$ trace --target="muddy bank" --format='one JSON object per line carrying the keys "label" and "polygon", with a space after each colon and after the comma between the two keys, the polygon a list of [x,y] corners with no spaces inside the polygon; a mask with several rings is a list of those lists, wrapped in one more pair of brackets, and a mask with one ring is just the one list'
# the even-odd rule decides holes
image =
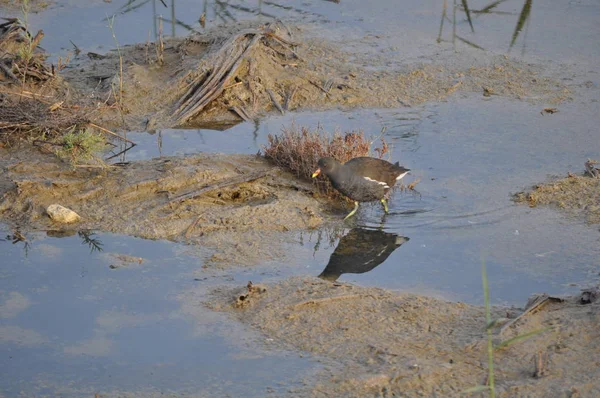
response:
{"label": "muddy bank", "polygon": [[[242,23],[235,26],[223,26],[185,38],[123,47],[120,52],[82,55],[74,59],[62,75],[82,100],[114,105],[96,116],[105,125],[125,124],[125,129],[136,130],[184,126],[225,126],[245,120],[252,120],[266,113],[337,108],[414,106],[428,101],[440,101],[457,92],[478,92],[483,98],[496,95],[553,104],[568,100],[572,92],[559,80],[545,75],[542,66],[527,64],[502,56],[466,52],[459,57],[446,54],[421,63],[404,65],[400,68],[389,68],[384,57],[375,57],[347,52],[334,42],[312,37],[299,27],[276,24],[259,25]],[[120,71],[120,55],[123,62],[123,75]]]}
{"label": "muddy bank", "polygon": [[23,0],[0,0],[0,5],[10,11],[17,12],[22,12],[23,7],[26,5],[28,12],[39,12],[43,10],[52,4],[52,0],[29,0],[26,2]]}
{"label": "muddy bank", "polygon": [[549,182],[536,185],[528,192],[520,192],[514,195],[514,200],[518,203],[527,203],[530,207],[543,206],[550,206],[555,207],[571,215],[584,218],[588,224],[600,224],[600,178],[598,178],[596,164],[593,163],[588,166],[591,171],[587,172],[583,175],[575,175],[570,173],[566,178],[560,178]]}
{"label": "muddy bank", "polygon": [[[222,288],[215,291],[209,306],[214,309],[228,312],[240,321],[261,331],[277,345],[327,358],[334,361],[329,374],[324,374],[314,387],[295,392],[307,396],[457,396],[468,388],[486,383],[487,363],[484,308],[480,307],[380,289],[330,283],[319,279],[293,278],[276,284],[251,288]],[[493,308],[492,318],[502,320],[494,330],[494,344],[548,326],[547,331],[495,352],[496,391],[503,397],[526,396],[597,396],[600,392],[600,368],[596,362],[600,349],[597,326],[600,314],[600,302],[588,303],[589,295],[560,299],[552,299],[510,324],[523,310],[511,308]]]}
{"label": "muddy bank", "polygon": [[[313,229],[324,222],[320,201],[313,197],[312,186],[273,166],[258,156],[206,154],[180,158],[163,158],[125,164],[104,169],[72,168],[48,155],[42,156],[33,151],[12,156],[6,151],[2,158],[4,171],[0,180],[0,215],[13,226],[22,230],[91,229],[127,234],[150,239],[166,239],[196,243],[202,255],[212,255],[211,262],[226,265],[246,265],[278,256],[272,243],[293,238],[283,232]],[[76,211],[83,219],[78,223],[68,226],[52,223],[46,212],[47,206],[57,203]]]}

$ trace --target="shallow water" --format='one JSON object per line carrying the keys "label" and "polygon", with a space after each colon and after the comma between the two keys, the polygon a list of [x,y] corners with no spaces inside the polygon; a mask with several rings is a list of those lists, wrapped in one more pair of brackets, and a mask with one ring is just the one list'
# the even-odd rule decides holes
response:
{"label": "shallow water", "polygon": [[[58,393],[62,396],[91,396],[95,393],[135,392],[141,396],[171,392],[229,396],[241,396],[252,390],[252,396],[264,396],[267,391],[280,392],[282,388],[272,380],[284,380],[300,382],[315,367],[315,362],[292,353],[268,350],[268,341],[242,328],[225,316],[206,309],[201,303],[198,291],[226,280],[241,286],[250,280],[270,275],[255,270],[250,274],[241,271],[223,274],[208,271],[197,274],[201,260],[182,245],[159,241],[151,241],[111,234],[94,234],[90,237],[98,241],[100,250],[94,250],[78,234],[58,239],[41,232],[27,235],[28,244],[7,239],[8,230],[1,228],[0,248],[3,258],[0,274],[0,391],[7,396],[43,396]],[[118,261],[118,254],[143,258],[143,263]],[[256,342],[265,342],[267,350],[257,347]]]}
{"label": "shallow water", "polygon": [[[487,263],[493,300],[498,303],[521,304],[534,292],[575,293],[600,271],[597,229],[550,209],[533,209],[512,203],[510,195],[551,176],[582,170],[582,159],[593,157],[600,150],[593,119],[581,116],[593,111],[595,104],[565,104],[562,111],[550,116],[540,115],[540,106],[498,98],[483,102],[479,96],[468,95],[450,102],[408,109],[305,113],[270,118],[261,123],[256,134],[254,125],[241,124],[225,132],[202,130],[162,130],[160,148],[156,136],[138,132],[128,136],[139,144],[125,156],[127,160],[190,153],[192,148],[199,151],[237,153],[256,153],[266,141],[266,137],[293,123],[310,126],[322,125],[327,131],[361,129],[376,137],[382,127],[387,127],[385,138],[394,146],[391,157],[412,170],[405,182],[421,179],[416,188],[419,194],[397,192],[390,202],[391,214],[385,217],[379,206],[365,206],[346,227],[361,225],[409,237],[409,241],[391,255],[383,264],[366,274],[344,275],[340,279],[367,285],[404,289],[475,303],[482,302],[481,273],[482,258]],[[234,137],[230,142],[224,134]]]}
{"label": "shallow water", "polygon": [[[557,0],[542,2],[530,2],[531,6],[526,18],[522,18],[527,0],[505,0],[485,13],[477,13],[494,1],[469,1],[474,31],[470,30],[465,12],[458,7],[455,24],[451,7],[440,33],[443,2],[439,0],[412,2],[381,1],[374,7],[372,3],[359,0],[350,0],[337,3],[324,0],[307,0],[300,2],[255,0],[251,1],[231,0],[227,1],[165,0],[167,7],[163,6],[160,0],[135,0],[106,2],[102,0],[87,1],[55,0],[44,11],[28,16],[32,30],[42,29],[45,33],[44,46],[51,54],[64,55],[74,49],[73,43],[83,51],[105,52],[116,45],[107,19],[114,17],[113,30],[120,45],[154,41],[158,36],[162,19],[164,36],[184,36],[193,31],[200,33],[216,25],[256,19],[267,21],[278,18],[306,25],[307,29],[324,31],[328,37],[355,40],[362,37],[366,40],[359,45],[363,51],[385,52],[390,56],[401,56],[401,61],[413,60],[437,53],[441,47],[432,45],[439,35],[441,40],[455,43],[458,49],[476,46],[493,52],[506,52],[510,50],[511,54],[565,63],[587,64],[592,71],[599,58],[600,29],[597,23],[600,14],[600,6],[593,0]],[[199,18],[205,13],[205,28],[200,25]],[[521,27],[514,37],[517,26]]]}
{"label": "shallow water", "polygon": [[[598,229],[551,209],[531,209],[513,204],[509,195],[555,175],[581,172],[586,158],[598,158],[599,78],[595,68],[600,62],[600,6],[594,1],[535,2],[509,54],[559,70],[564,82],[575,90],[574,101],[560,105],[556,115],[540,115],[543,105],[497,97],[457,94],[445,102],[410,108],[379,110],[308,112],[265,118],[256,125],[244,123],[225,131],[199,130],[167,130],[128,134],[138,145],[122,157],[123,161],[201,152],[256,153],[270,135],[293,123],[332,130],[361,129],[374,136],[385,126],[387,141],[393,144],[392,158],[413,170],[406,182],[420,177],[419,194],[397,192],[390,203],[391,214],[384,217],[379,206],[365,206],[345,229],[360,226],[410,238],[367,273],[344,273],[339,279],[363,285],[400,289],[474,303],[482,303],[481,263],[487,263],[492,302],[522,305],[531,293],[571,294],[599,279],[600,253]],[[315,362],[291,353],[269,350],[264,338],[201,306],[199,292],[220,284],[271,281],[291,275],[320,275],[340,240],[318,239],[319,232],[302,234],[279,263],[225,273],[201,268],[203,262],[185,245],[98,233],[105,251],[93,253],[78,235],[57,239],[40,232],[27,237],[32,242],[26,251],[23,242],[0,241],[0,385],[4,394],[80,396],[97,392],[176,393],[265,396],[270,389],[279,394],[315,370]],[[44,29],[43,46],[54,55],[65,55],[73,42],[84,51],[106,52],[115,46],[105,16],[115,14],[114,32],[121,45],[154,40],[158,27],[155,16],[162,15],[165,35],[186,35],[191,29],[203,32],[197,17],[206,12],[207,29],[219,23],[245,19],[281,17],[347,44],[351,50],[386,55],[391,65],[415,61],[430,62],[438,53],[452,48],[452,12],[443,27],[441,44],[436,44],[442,12],[442,1],[413,2],[411,6],[385,0],[376,7],[365,1],[241,2],[177,1],[174,14],[178,22],[173,26],[171,0],[167,9],[157,0],[132,2],[140,7],[123,13],[124,0],[79,2],[61,0],[28,19],[33,31]],[[459,38],[496,53],[507,53],[525,2],[508,0],[487,14],[473,14],[475,33],[471,33],[463,11],[457,12],[456,53],[474,48]],[[111,269],[114,259],[107,252],[143,257],[143,264]],[[487,2],[469,2],[472,10],[483,9]],[[589,90],[578,86],[588,80]]]}

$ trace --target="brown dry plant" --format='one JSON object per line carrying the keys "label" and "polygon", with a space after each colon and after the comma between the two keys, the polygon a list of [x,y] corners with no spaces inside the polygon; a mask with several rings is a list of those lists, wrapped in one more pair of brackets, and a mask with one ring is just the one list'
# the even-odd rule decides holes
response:
{"label": "brown dry plant", "polygon": [[[311,175],[318,167],[318,160],[322,157],[332,157],[343,163],[353,158],[363,156],[372,156],[383,158],[389,151],[389,146],[381,136],[381,147],[373,150],[374,154],[371,153],[371,146],[373,142],[366,138],[363,131],[353,131],[342,133],[337,131],[330,135],[319,126],[313,130],[303,126],[297,126],[293,124],[290,128],[283,128],[281,135],[268,135],[268,144],[263,147],[263,156],[277,165],[294,173],[298,178],[311,179]],[[331,185],[328,179],[322,177],[314,180],[320,192],[332,198],[341,196]]]}
{"label": "brown dry plant", "polygon": [[[18,142],[41,138],[48,139],[60,136],[67,129],[75,125],[79,126],[88,123],[87,117],[82,110],[70,109],[60,106],[62,102],[53,98],[38,99],[35,93],[26,92],[22,93],[8,92],[3,92],[5,96],[0,106],[0,142],[10,145]],[[46,101],[52,99],[52,102]]]}
{"label": "brown dry plant", "polygon": [[0,82],[26,85],[25,83],[32,82],[37,83],[46,81],[55,77],[55,70],[50,66],[46,64],[47,54],[38,46],[44,35],[41,30],[34,36],[28,31],[27,18],[28,9],[23,8],[23,21],[17,18],[5,18],[0,25],[0,52],[2,56],[0,60]]}

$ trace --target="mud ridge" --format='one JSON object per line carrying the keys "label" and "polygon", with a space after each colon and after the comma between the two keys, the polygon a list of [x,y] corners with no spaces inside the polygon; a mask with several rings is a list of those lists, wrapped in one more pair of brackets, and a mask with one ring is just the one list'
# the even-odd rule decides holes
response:
{"label": "mud ridge", "polygon": [[[320,202],[312,194],[313,188],[257,156],[205,154],[179,158],[169,157],[131,163],[104,169],[73,169],[50,156],[34,155],[5,165],[3,175],[5,192],[0,193],[0,213],[14,228],[45,230],[70,228],[99,230],[132,235],[150,239],[167,239],[198,244],[210,258],[209,263],[248,265],[277,256],[273,249],[272,242],[291,238],[281,233],[312,229],[322,224],[324,220]],[[76,226],[65,226],[52,222],[46,212],[46,208],[55,202],[78,213],[83,218]]]}
{"label": "mud ridge", "polygon": [[[229,312],[234,318],[261,331],[280,346],[329,359],[342,367],[325,375],[308,389],[295,392],[304,396],[458,396],[468,388],[486,383],[487,368],[485,314],[483,307],[451,302],[424,296],[329,282],[318,279],[297,277],[258,288],[253,286],[236,288],[224,287],[215,290],[208,304],[213,309]],[[600,313],[600,302],[591,300],[596,290],[577,296],[545,300],[531,311],[497,307],[492,310],[492,319],[500,320],[494,329],[494,344],[532,331],[547,328],[544,332],[495,352],[495,377],[498,396],[598,396],[600,368],[593,358],[600,352],[598,324]],[[589,360],[582,360],[580,352],[590,352]]]}

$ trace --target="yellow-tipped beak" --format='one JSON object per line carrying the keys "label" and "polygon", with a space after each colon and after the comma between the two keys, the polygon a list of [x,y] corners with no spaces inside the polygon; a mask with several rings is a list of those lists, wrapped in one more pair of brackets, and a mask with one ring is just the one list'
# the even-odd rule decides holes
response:
{"label": "yellow-tipped beak", "polygon": [[319,167],[312,175],[312,178],[316,178],[320,173],[321,171]]}

